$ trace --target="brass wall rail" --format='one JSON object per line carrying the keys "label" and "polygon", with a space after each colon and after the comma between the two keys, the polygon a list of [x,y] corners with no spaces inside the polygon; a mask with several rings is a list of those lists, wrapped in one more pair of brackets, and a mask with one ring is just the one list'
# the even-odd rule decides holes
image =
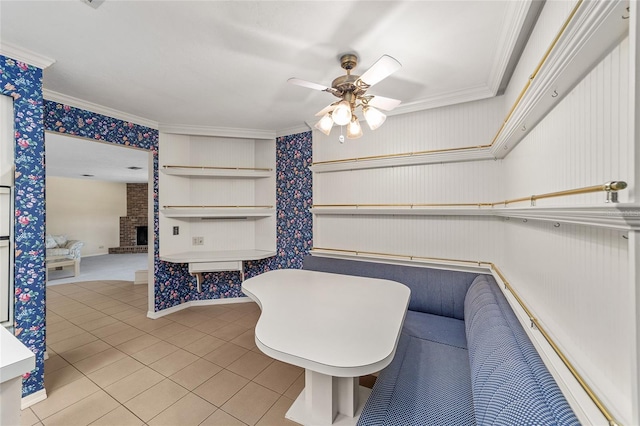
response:
{"label": "brass wall rail", "polygon": [[446,148],[411,152],[391,154],[385,154],[352,158],[344,159],[313,162],[312,165],[343,163],[341,162],[363,161],[379,159],[410,157],[420,155],[439,153],[460,151],[490,148],[492,144],[483,145],[464,147],[450,148]]}
{"label": "brass wall rail", "polygon": [[518,304],[524,311],[531,323],[532,328],[535,327],[540,333],[591,400],[605,418],[610,426],[620,426],[612,414],[580,374],[551,337],[541,325],[539,321],[517,293],[501,271],[494,263],[485,261],[476,261],[405,255],[375,252],[313,247],[312,250],[319,250],[327,252],[351,254],[358,256],[360,255],[379,256],[409,260],[417,260],[437,262],[446,262],[480,267],[484,266],[492,270],[497,274],[507,290],[511,293]]}
{"label": "brass wall rail", "polygon": [[535,201],[541,199],[574,195],[584,194],[598,192],[608,192],[606,193],[615,192],[627,188],[627,183],[623,181],[611,181],[603,184],[567,190],[536,195],[532,195],[529,197],[517,198],[503,201],[503,202],[492,203],[492,206],[501,205],[506,205],[519,202],[527,201],[531,201],[532,205],[535,205]]}
{"label": "brass wall rail", "polygon": [[416,155],[422,155],[445,152],[451,152],[483,148],[491,148],[495,143],[507,123],[522,100],[531,85],[532,82],[539,72],[577,12],[579,8],[582,4],[584,0],[578,0],[576,4],[547,49],[534,70],[531,74],[502,123],[496,134],[490,144],[486,145],[430,150],[415,152],[391,154],[387,154],[372,156],[315,162],[311,165],[328,164],[333,164],[347,162],[378,159],[408,157]]}
{"label": "brass wall rail", "polygon": [[496,202],[462,203],[423,203],[401,204],[314,204],[312,208],[345,207],[353,207],[357,208],[366,207],[374,208],[379,207],[404,207],[408,208],[421,207],[486,207],[505,206],[520,202],[530,201],[534,207],[536,200],[598,192],[607,192],[607,202],[617,202],[617,192],[627,188],[627,183],[623,181],[610,181],[603,184],[535,195]]}
{"label": "brass wall rail", "polygon": [[482,266],[482,264],[488,264],[487,262],[473,261],[453,259],[442,258],[426,257],[406,255],[384,253],[380,252],[360,251],[340,249],[313,247],[312,250],[320,250],[330,252],[355,254],[356,255],[365,255],[380,256],[404,259],[409,260],[436,261],[453,262],[461,264],[467,264],[475,266]]}
{"label": "brass wall rail", "polygon": [[207,166],[185,165],[164,165],[163,168],[168,169],[174,168],[183,169],[187,169],[210,170],[232,170],[253,171],[272,171],[272,168],[256,168],[234,167],[223,167]]}
{"label": "brass wall rail", "polygon": [[574,377],[592,401],[607,420],[610,426],[617,426],[619,425],[613,416],[591,388],[582,377],[542,326],[538,320],[528,308],[517,293],[510,284],[496,265],[492,263],[489,263],[491,267],[499,276],[505,286],[511,293],[530,319],[532,326],[538,330]]}

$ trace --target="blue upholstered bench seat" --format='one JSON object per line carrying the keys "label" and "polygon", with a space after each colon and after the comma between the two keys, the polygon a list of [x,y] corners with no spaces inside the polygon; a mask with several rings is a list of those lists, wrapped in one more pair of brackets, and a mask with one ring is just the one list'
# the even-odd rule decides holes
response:
{"label": "blue upholstered bench seat", "polygon": [[467,344],[465,330],[465,323],[463,320],[408,310],[406,314],[403,330],[403,333],[416,338],[427,340],[463,349],[467,349]]}
{"label": "blue upholstered bench seat", "polygon": [[359,420],[358,425],[395,425],[399,426],[418,425],[475,425],[468,354],[466,349],[419,338],[402,333],[394,359],[390,365],[381,372]]}
{"label": "blue upholstered bench seat", "polygon": [[537,425],[579,425],[578,421],[492,276],[478,273],[448,271],[417,267],[315,257],[307,257],[304,262],[305,269],[394,280],[411,287],[411,298],[394,359],[380,374],[358,422],[358,426],[388,425],[419,426],[484,425]]}

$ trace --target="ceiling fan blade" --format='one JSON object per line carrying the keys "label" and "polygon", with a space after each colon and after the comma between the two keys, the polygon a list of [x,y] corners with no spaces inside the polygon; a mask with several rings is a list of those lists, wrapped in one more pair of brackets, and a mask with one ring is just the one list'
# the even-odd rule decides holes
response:
{"label": "ceiling fan blade", "polygon": [[296,78],[291,78],[287,80],[287,81],[292,84],[312,89],[316,90],[323,91],[331,92],[332,89],[326,86],[304,80],[303,80]]}
{"label": "ceiling fan blade", "polygon": [[379,82],[401,68],[400,62],[388,55],[384,55],[376,61],[365,73],[360,76],[359,80],[370,87]]}
{"label": "ceiling fan blade", "polygon": [[390,111],[397,107],[402,101],[399,100],[380,96],[375,95],[366,103],[370,106],[381,109],[386,111]]}
{"label": "ceiling fan blade", "polygon": [[317,116],[323,116],[329,112],[333,111],[336,107],[339,102],[340,101],[336,102],[335,102],[322,109],[322,110],[315,114]]}

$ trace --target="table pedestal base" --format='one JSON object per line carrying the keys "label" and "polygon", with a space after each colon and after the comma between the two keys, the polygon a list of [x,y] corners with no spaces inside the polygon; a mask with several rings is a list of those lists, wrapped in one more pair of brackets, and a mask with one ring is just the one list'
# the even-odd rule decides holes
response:
{"label": "table pedestal base", "polygon": [[305,370],[305,388],[286,414],[286,418],[304,425],[356,425],[365,402],[371,393],[371,389],[359,386],[359,378],[334,377],[309,370]]}

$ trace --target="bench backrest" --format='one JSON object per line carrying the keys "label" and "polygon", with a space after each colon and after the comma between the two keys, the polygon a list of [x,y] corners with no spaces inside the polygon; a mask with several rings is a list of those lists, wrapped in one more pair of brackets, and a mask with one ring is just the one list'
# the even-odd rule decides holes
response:
{"label": "bench backrest", "polygon": [[305,256],[303,268],[310,270],[392,280],[408,286],[411,291],[410,301],[408,309],[411,310],[460,319],[464,319],[464,302],[466,293],[473,281],[480,274],[467,272],[449,271],[430,268],[378,263],[311,256]]}
{"label": "bench backrest", "polygon": [[510,306],[492,276],[484,275],[476,278],[470,287],[465,300],[465,324],[471,371],[473,401],[477,425],[579,425],[578,421],[559,388],[532,344]]}

